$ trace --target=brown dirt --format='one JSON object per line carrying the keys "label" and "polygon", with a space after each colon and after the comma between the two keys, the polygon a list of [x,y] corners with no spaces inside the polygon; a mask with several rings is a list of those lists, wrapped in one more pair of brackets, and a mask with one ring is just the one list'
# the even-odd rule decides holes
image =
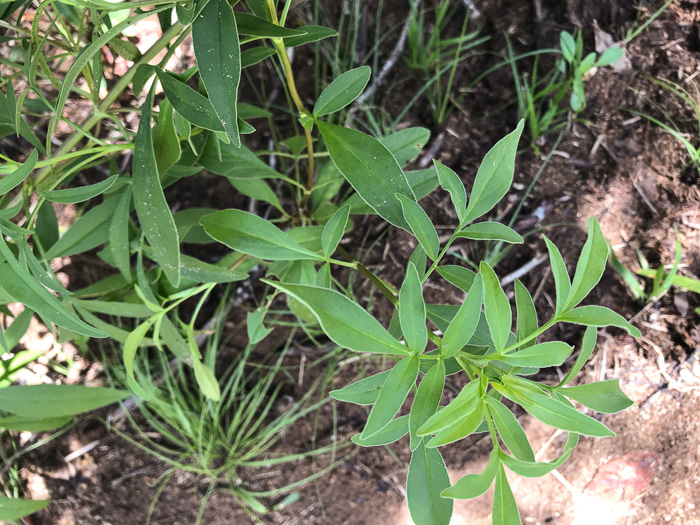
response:
{"label": "brown dirt", "polygon": [[[619,257],[629,268],[639,267],[634,250],[639,249],[654,266],[674,260],[676,226],[684,250],[680,273],[700,278],[700,190],[698,176],[682,146],[655,125],[623,108],[653,113],[652,101],[664,108],[697,143],[698,133],[685,107],[653,84],[647,76],[669,78],[693,92],[700,63],[696,2],[677,2],[625,49],[633,70],[619,74],[604,68],[586,83],[586,123],[572,124],[515,223],[522,233],[545,226],[547,235],[558,244],[571,271],[585,239],[585,220],[595,215]],[[637,406],[621,413],[602,417],[618,437],[598,440],[585,438],[557,474],[534,480],[511,479],[524,524],[700,524],[700,363],[697,295],[674,289],[648,307],[635,303],[619,276],[609,269],[589,300],[612,308],[635,321],[644,336],[636,341],[613,330],[601,331],[596,352],[586,368],[582,382],[616,377]],[[52,497],[52,505],[32,518],[34,524],[73,524],[144,523],[167,465],[92,422],[82,423],[63,437],[27,456],[22,469],[31,497]],[[353,446],[337,452],[344,460],[335,470],[299,490],[299,500],[265,515],[249,516],[223,487],[209,499],[202,523],[343,524],[409,524],[404,487],[409,454],[406,437],[389,447],[362,449]],[[436,157],[462,175],[469,188],[481,159],[490,146],[516,124],[512,107],[494,115],[494,110],[515,97],[509,70],[504,69],[475,88],[443,126],[433,126],[428,109],[415,109],[407,123],[433,127],[433,138],[444,137]],[[619,40],[636,16],[629,2],[567,2],[547,11],[547,19],[539,25],[534,4],[509,1],[480,4],[484,31],[495,36],[488,47],[505,56],[504,30],[511,34],[520,53],[552,37],[547,31],[582,27],[588,49],[593,47],[593,22]],[[285,453],[307,450],[314,438],[317,445],[343,442],[361,429],[366,413],[362,407],[330,403],[288,432],[274,452]],[[649,485],[631,498],[593,499],[585,488],[606,462],[635,451],[659,453],[658,466]],[[192,475],[178,470],[163,490],[153,508],[151,524],[193,524],[207,485]],[[394,285],[414,246],[407,233],[391,230],[384,244],[367,255],[367,264]],[[326,456],[267,471],[245,472],[247,489],[268,490],[316,472],[332,462]],[[477,435],[445,449],[446,462],[453,478],[483,469],[491,446]],[[549,135],[541,144],[542,156],[526,150],[518,157],[514,188],[501,212],[511,213],[557,138]],[[524,285],[535,292],[541,319],[553,312],[553,282],[545,263],[524,277]],[[542,460],[554,458],[564,443],[553,430],[524,415],[521,419]],[[456,505],[455,523],[489,524],[490,493]],[[537,234],[498,266],[499,275],[505,275],[546,251]],[[423,202],[437,225],[453,224],[446,194],[437,192]],[[382,95],[389,110],[399,109],[420,83],[409,79]],[[428,284],[428,301],[459,301],[456,290],[437,280]],[[466,83],[490,63],[482,57],[460,65],[457,80]],[[334,386],[349,384],[362,370],[357,362],[340,370]],[[404,2],[387,2],[387,28],[400,22]],[[96,439],[99,445],[67,465],[63,457]],[[567,325],[552,335],[577,343],[582,332]],[[386,323],[390,314],[381,300],[374,296],[376,316]],[[181,194],[183,207],[196,205],[197,189]],[[369,299],[370,287],[358,280],[354,290],[361,299]],[[375,228],[377,221],[357,220],[358,228]],[[303,382],[288,394],[298,397],[308,383]],[[390,86],[406,76],[398,67]],[[371,371],[387,365],[371,361]]]}

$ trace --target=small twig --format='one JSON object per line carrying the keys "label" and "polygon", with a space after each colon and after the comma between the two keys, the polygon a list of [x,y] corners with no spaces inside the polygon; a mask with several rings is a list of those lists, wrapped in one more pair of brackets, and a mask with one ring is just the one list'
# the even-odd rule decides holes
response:
{"label": "small twig", "polygon": [[63,458],[66,463],[69,463],[75,459],[87,453],[95,448],[100,442],[100,440],[96,440],[67,455]]}
{"label": "small twig", "polygon": [[442,146],[445,135],[442,131],[435,139],[428,150],[426,152],[421,158],[419,162],[419,167],[424,169],[428,167],[431,162],[436,156]]}
{"label": "small twig", "polygon": [[543,255],[539,255],[531,260],[527,263],[518,269],[502,278],[500,282],[502,287],[507,285],[513,282],[517,279],[525,275],[533,269],[548,259],[548,256]]}

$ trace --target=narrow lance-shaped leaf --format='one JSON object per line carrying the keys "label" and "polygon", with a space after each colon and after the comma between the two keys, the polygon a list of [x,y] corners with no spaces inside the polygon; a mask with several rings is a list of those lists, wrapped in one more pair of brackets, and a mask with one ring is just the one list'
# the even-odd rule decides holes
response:
{"label": "narrow lance-shaped leaf", "polygon": [[199,68],[201,80],[206,88],[212,105],[233,145],[237,147],[241,145],[238,128],[237,101],[241,72],[241,56],[238,32],[233,10],[226,0],[209,0],[192,24],[193,43],[195,55]]}
{"label": "narrow lance-shaped leaf", "polygon": [[0,495],[0,520],[5,521],[12,521],[17,520],[34,513],[44,508],[50,503],[51,499],[40,500],[36,500],[12,498],[7,497],[4,495]]}
{"label": "narrow lance-shaped leaf", "polygon": [[0,410],[31,418],[52,418],[75,415],[117,402],[129,396],[127,391],[100,387],[89,387],[78,385],[54,385],[47,384],[43,385],[12,386],[0,389]]}
{"label": "narrow lance-shaped leaf", "polygon": [[482,273],[476,275],[476,277],[463,303],[444,334],[442,350],[441,351],[443,358],[448,358],[458,354],[461,350],[469,341],[473,335],[479,322],[484,293],[484,287]]}
{"label": "narrow lance-shaped leaf", "polygon": [[541,367],[557,366],[561,365],[568,357],[572,353],[573,349],[570,345],[559,341],[552,341],[539,344],[514,352],[504,355],[500,358],[502,361],[513,366],[543,368]]}
{"label": "narrow lance-shaped leaf", "polygon": [[521,523],[518,507],[508,481],[502,465],[499,465],[496,476],[492,516],[492,525],[520,525]]}
{"label": "narrow lance-shaped leaf", "polygon": [[441,497],[441,493],[450,486],[449,476],[443,459],[438,450],[434,448],[427,448],[422,441],[412,455],[407,478],[407,497],[410,514],[414,523],[422,525],[449,525],[453,510],[453,500]]}
{"label": "narrow lance-shaped leaf", "polygon": [[596,411],[606,413],[615,413],[625,409],[634,404],[622,391],[619,386],[619,380],[617,379],[602,381],[571,387],[560,388],[556,391]]}
{"label": "narrow lance-shaped leaf", "polygon": [[588,237],[581,252],[577,265],[574,277],[572,282],[570,294],[564,310],[568,310],[578,305],[588,294],[599,281],[604,271],[608,255],[608,245],[602,232],[599,224],[595,218],[591,217],[588,221]]}
{"label": "narrow lance-shaped leaf", "polygon": [[527,437],[522,427],[510,410],[498,401],[486,395],[485,400],[498,432],[501,438],[512,454],[521,460],[535,462],[535,457]]}
{"label": "narrow lance-shaped leaf", "polygon": [[2,237],[0,235],[0,281],[4,290],[12,297],[37,313],[48,322],[52,322],[66,329],[91,337],[106,337],[105,333],[90,326],[66,309],[63,304],[22,268]]}
{"label": "narrow lance-shaped leaf", "polygon": [[620,315],[606,307],[591,305],[576,308],[558,317],[560,321],[589,326],[599,327],[614,326],[625,329],[628,333],[634,337],[641,337],[641,332]]}
{"label": "narrow lance-shaped leaf", "polygon": [[501,287],[498,278],[495,273],[486,262],[482,261],[480,265],[480,273],[483,277],[484,285],[484,308],[486,317],[490,331],[496,350],[502,350],[505,346],[510,332],[512,321],[512,314],[509,301]]}
{"label": "narrow lance-shaped leaf", "polygon": [[390,372],[389,370],[372,375],[358,381],[341,389],[331,391],[329,394],[332,398],[342,401],[363,405],[371,405],[375,403],[383,387]]}
{"label": "narrow lance-shaped leaf", "polygon": [[284,46],[287,48],[297,47],[309,43],[314,42],[331,37],[338,36],[337,31],[326,27],[314,25],[309,25],[298,28],[306,33],[306,34],[299,36],[284,37]]}
{"label": "narrow lance-shaped leaf", "polygon": [[444,490],[441,494],[444,498],[461,499],[470,499],[475,498],[485,493],[491,486],[498,470],[500,464],[499,449],[493,449],[486,467],[480,474],[469,474],[463,477],[452,486]]}
{"label": "narrow lance-shaped leaf", "polygon": [[362,434],[357,434],[351,438],[351,441],[357,445],[366,447],[387,445],[400,439],[408,433],[409,429],[409,416],[405,415],[391,420],[387,425],[383,427],[380,431],[365,439],[362,438]]}
{"label": "narrow lance-shaped leaf", "polygon": [[345,231],[348,219],[350,208],[347,204],[334,213],[324,227],[322,235],[322,239],[323,253],[328,257],[330,257],[336,249]]}
{"label": "narrow lance-shaped leaf", "polygon": [[26,162],[24,163],[11,173],[0,179],[0,196],[7,194],[10,191],[23,182],[35,167],[38,159],[38,151],[35,149],[30,155]]}
{"label": "narrow lance-shaped leaf", "polygon": [[[519,279],[515,279],[515,294],[517,319],[516,324],[517,338],[519,341],[523,339],[536,331],[538,327],[537,313],[533,301],[529,292]],[[536,344],[536,338],[522,345],[522,348],[527,348]]]}
{"label": "narrow lance-shaped leaf", "polygon": [[476,240],[492,240],[501,241],[513,244],[522,244],[524,240],[519,234],[507,226],[497,222],[480,222],[469,226],[455,235],[459,238],[466,238]]}
{"label": "narrow lance-shaped leaf", "polygon": [[397,355],[408,355],[408,350],[388,333],[368,312],[345,296],[333,290],[311,286],[276,282],[263,279],[263,281],[298,300],[308,308],[318,320],[326,335],[337,344],[351,350],[363,353],[375,353]]}
{"label": "narrow lance-shaped leaf", "polygon": [[556,296],[556,315],[562,313],[571,291],[571,285],[567,269],[561,254],[556,246],[546,236],[542,236],[549,252],[551,268],[555,282]]}
{"label": "narrow lance-shaped leaf", "polygon": [[437,267],[437,271],[442,277],[455,286],[465,292],[469,292],[476,275],[474,272],[466,268],[454,265],[446,265]]}
{"label": "narrow lance-shaped leaf", "polygon": [[401,194],[396,194],[402,208],[404,217],[409,226],[410,230],[415,236],[429,257],[433,260],[437,259],[439,251],[439,239],[435,228],[427,214],[420,205],[413,200]]}
{"label": "narrow lance-shaped leaf", "polygon": [[133,169],[133,185],[135,206],[141,226],[146,238],[153,248],[157,260],[171,283],[175,286],[179,285],[180,275],[180,259],[179,240],[176,226],[162,189],[153,144],[151,125],[151,107],[153,100],[153,88],[147,97],[143,107],[135,142]]}
{"label": "narrow lance-shaped leaf", "polygon": [[306,33],[302,30],[291,29],[278,24],[274,24],[264,18],[258,17],[247,13],[237,12],[235,14],[239,34],[263,38],[277,38],[302,36]]}
{"label": "narrow lance-shaped leaf", "polygon": [[426,346],[428,337],[426,322],[426,314],[425,303],[423,297],[421,281],[417,271],[414,265],[409,264],[404,281],[399,294],[399,317],[402,330],[405,340],[410,351],[417,353],[422,353]]}
{"label": "narrow lance-shaped leaf", "polygon": [[588,360],[594,349],[596,344],[597,335],[597,331],[596,327],[588,327],[584,334],[580,352],[572,367],[559,384],[558,387],[565,385],[573,379],[583,367]]}
{"label": "narrow lance-shaped leaf", "polygon": [[426,443],[426,447],[439,447],[457,441],[466,437],[475,432],[482,422],[484,418],[484,407],[483,398],[479,398],[471,411],[466,410],[462,413],[447,427],[442,430]]}
{"label": "narrow lance-shaped leaf", "polygon": [[42,194],[48,201],[58,203],[68,204],[84,202],[97,196],[103,193],[108,189],[116,182],[118,175],[113,175],[105,180],[95,184],[83,187],[49,191]]}
{"label": "narrow lance-shaped leaf", "polygon": [[417,436],[417,431],[437,410],[443,392],[446,374],[444,361],[441,359],[436,362],[428,371],[423,378],[416,392],[410,414],[410,446],[411,450],[415,450],[418,446],[422,438]]}
{"label": "narrow lance-shaped leaf", "polygon": [[324,116],[338,111],[344,108],[354,100],[361,94],[368,82],[371,74],[371,68],[367,66],[363,66],[358,68],[350,70],[342,74],[332,81],[324,90],[320,95],[314,107],[313,114],[317,117]]}
{"label": "narrow lance-shaped leaf", "polygon": [[221,397],[220,387],[212,370],[201,362],[198,358],[193,358],[192,362],[192,366],[194,370],[197,383],[202,393],[214,402],[219,401]]}
{"label": "narrow lance-shaped leaf", "polygon": [[237,251],[268,260],[326,260],[323,256],[319,255],[304,248],[287,234],[269,222],[253,214],[239,210],[231,210],[222,211],[203,217],[200,222],[211,237]]}
{"label": "narrow lance-shaped leaf", "polygon": [[535,462],[525,461],[510,456],[501,451],[500,455],[502,463],[512,471],[521,476],[526,477],[541,477],[558,467],[566,461],[577,444],[579,435],[575,433],[569,433],[564,449],[560,457],[550,462]]}
{"label": "narrow lance-shaped leaf", "polygon": [[132,196],[132,186],[130,185],[125,190],[121,197],[113,216],[109,229],[109,249],[111,250],[112,256],[117,267],[126,280],[130,282],[132,278],[131,273],[130,255],[129,234],[129,225]]}
{"label": "narrow lance-shaped leaf", "polygon": [[415,196],[402,169],[386,147],[374,138],[358,131],[330,124],[320,121],[316,121],[332,160],[338,169],[359,195],[377,214],[392,224],[410,231],[400,203],[395,196],[398,193],[414,200]]}
{"label": "narrow lance-shaped leaf", "polygon": [[391,153],[397,161],[399,165],[403,168],[418,156],[430,137],[430,130],[419,127],[410,127],[395,132],[378,139]]}
{"label": "narrow lance-shaped leaf", "polygon": [[452,170],[435,159],[434,163],[440,184],[450,194],[451,200],[458,217],[460,225],[466,224],[465,220],[466,216],[467,198],[465,187],[458,175]]}
{"label": "narrow lance-shaped leaf", "polygon": [[514,174],[515,158],[518,144],[525,122],[521,120],[514,131],[499,141],[485,156],[478,170],[470,196],[464,223],[467,223],[483,215],[492,209],[503,197],[510,187]]}
{"label": "narrow lance-shaped leaf", "polygon": [[383,388],[369,415],[368,420],[362,433],[361,439],[366,439],[378,432],[388,424],[398,412],[412,387],[415,383],[419,370],[420,359],[416,355],[403,358],[393,367],[387,378],[386,385],[390,385],[390,388]]}
{"label": "narrow lance-shaped leaf", "polygon": [[151,396],[139,385],[135,377],[134,368],[135,355],[146,334],[153,324],[153,321],[149,320],[139,325],[127,336],[123,349],[123,359],[127,376],[127,383],[134,393],[147,401]]}
{"label": "narrow lance-shaped leaf", "polygon": [[210,100],[184,83],[174,78],[166,72],[157,68],[156,73],[166,95],[177,112],[190,122],[196,126],[215,131],[224,131],[224,128],[219,119]]}
{"label": "narrow lance-shaped leaf", "polygon": [[462,414],[471,413],[480,398],[480,383],[477,379],[467,384],[457,396],[455,399],[432,416],[417,430],[417,435],[421,436],[436,433],[449,426]]}

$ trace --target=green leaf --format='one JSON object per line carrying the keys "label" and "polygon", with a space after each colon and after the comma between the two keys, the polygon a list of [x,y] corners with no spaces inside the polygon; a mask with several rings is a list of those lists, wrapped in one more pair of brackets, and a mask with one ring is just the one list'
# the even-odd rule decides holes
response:
{"label": "green leaf", "polygon": [[333,390],[328,394],[333,398],[342,401],[362,405],[370,405],[375,404],[391,370],[387,370],[360,380],[341,389]]}
{"label": "green leaf", "polygon": [[409,416],[405,415],[391,420],[388,424],[379,431],[368,438],[363,439],[361,434],[357,434],[351,438],[352,442],[360,446],[366,447],[387,445],[400,439],[408,433],[409,429]]}
{"label": "green leaf", "polygon": [[621,316],[608,308],[594,305],[576,308],[558,317],[559,321],[589,326],[599,327],[614,326],[625,329],[628,333],[634,337],[641,337],[641,332]]}
{"label": "green leaf", "polygon": [[[537,313],[532,299],[529,292],[518,278],[515,281],[515,291],[517,322],[517,336],[518,342],[536,331],[538,327]],[[522,348],[527,348],[536,344],[536,338],[522,345]]]}
{"label": "green leaf", "polygon": [[457,355],[469,341],[473,335],[479,322],[484,294],[484,287],[482,275],[478,274],[458,312],[450,323],[443,337],[441,353],[444,359]]}
{"label": "green leaf", "polygon": [[334,30],[326,27],[314,25],[307,25],[299,28],[300,31],[307,33],[299,36],[284,37],[284,44],[285,48],[297,47],[309,43],[319,41],[326,38],[338,36],[338,33]]}
{"label": "green leaf", "polygon": [[490,331],[496,350],[502,350],[506,345],[510,332],[512,321],[512,314],[509,301],[501,287],[498,278],[494,272],[485,261],[481,261],[480,268],[484,283],[484,310]]}
{"label": "green leaf", "polygon": [[192,24],[193,46],[201,80],[207,91],[210,101],[232,144],[238,148],[241,144],[238,130],[237,95],[242,70],[240,46],[236,21],[233,10],[226,0],[209,0]]}
{"label": "green leaf", "polygon": [[600,280],[604,271],[608,255],[608,245],[602,232],[599,224],[595,218],[591,217],[588,221],[588,237],[580,255],[571,287],[571,291],[564,309],[565,312],[576,306],[584,299]]}
{"label": "green leaf", "polygon": [[336,211],[323,228],[322,239],[323,253],[329,258],[335,251],[345,231],[349,216],[350,206],[346,205]]}
{"label": "green leaf", "polygon": [[388,424],[398,412],[407,396],[413,387],[418,376],[420,359],[417,355],[402,358],[391,370],[385,384],[392,387],[382,389],[371,411],[360,439],[366,439],[378,432]]}
{"label": "green leaf", "polygon": [[409,467],[406,490],[409,509],[413,522],[420,525],[449,525],[453,510],[453,500],[441,498],[441,493],[450,486],[449,476],[443,459],[438,450],[434,448],[427,448],[422,440],[417,449],[413,452]]}
{"label": "green leaf", "polygon": [[214,173],[226,176],[230,179],[251,179],[282,178],[281,174],[271,168],[257,157],[251,150],[244,146],[237,148],[232,145],[221,144],[213,135],[208,141],[198,161],[201,166]]}
{"label": "green leaf", "polygon": [[522,244],[524,241],[520,235],[509,227],[497,222],[482,222],[471,225],[454,235],[459,238],[465,238],[477,240],[494,240],[514,244]]}
{"label": "green leaf", "polygon": [[262,38],[277,38],[302,36],[306,33],[302,30],[296,30],[284,27],[280,25],[272,23],[265,19],[246,13],[236,12],[235,15],[238,31],[240,34]]}
{"label": "green leaf", "polygon": [[194,370],[197,383],[202,393],[208,398],[215,402],[220,400],[221,396],[220,388],[213,371],[202,363],[198,358],[192,358],[192,366]]}
{"label": "green leaf", "polygon": [[159,113],[156,126],[152,130],[155,157],[159,173],[166,174],[170,168],[174,166],[181,156],[180,140],[175,129],[174,120],[174,114],[172,105],[167,99],[160,102],[159,107]]}
{"label": "green leaf", "polygon": [[392,370],[388,370],[364,378],[338,390],[332,390],[328,393],[332,398],[349,403],[354,403],[357,405],[372,405],[376,402],[389,374]]}
{"label": "green leaf", "polygon": [[[0,418],[0,428],[16,431],[25,431],[35,433],[53,430],[63,426],[71,421],[71,417],[42,418],[38,419],[19,416],[9,416]],[[0,519],[2,516],[2,507],[0,503]]]}
{"label": "green leaf", "polygon": [[[59,235],[58,220],[53,206],[46,204],[39,207],[39,208],[35,225],[35,232],[44,251],[48,250],[58,241]],[[17,203],[21,206],[22,202]]]}
{"label": "green leaf", "polygon": [[215,131],[224,131],[224,128],[219,119],[210,100],[184,83],[177,80],[172,76],[163,70],[156,69],[156,73],[166,95],[171,104],[177,112],[195,126]]}
{"label": "green leaf", "polygon": [[557,391],[566,396],[598,412],[609,413],[615,413],[623,410],[634,404],[622,391],[619,386],[619,380],[617,379],[602,381],[571,387],[558,388]]}
{"label": "green leaf", "polygon": [[311,286],[290,284],[275,282],[264,279],[262,281],[295,298],[309,308],[318,320],[326,335],[338,345],[362,353],[375,353],[395,355],[409,355],[408,350],[388,333],[377,320],[372,317],[368,312],[345,296],[333,290]]}
{"label": "green leaf", "polygon": [[507,397],[519,404],[535,418],[552,427],[595,437],[614,437],[615,433],[598,421],[577,411],[572,407],[544,394],[526,391],[521,388],[516,392],[498,386],[494,383],[494,388]]}
{"label": "green leaf", "polygon": [[223,283],[241,281],[246,279],[249,276],[245,273],[234,271],[224,267],[207,263],[186,255],[181,255],[181,274],[183,278],[198,282],[207,283]]}
{"label": "green leaf", "polygon": [[16,300],[35,312],[47,321],[72,331],[91,337],[101,338],[106,337],[105,333],[90,326],[66,309],[61,302],[45,288],[21,266],[1,236],[0,237],[0,282],[5,291]]}
{"label": "green leaf", "polygon": [[550,263],[555,282],[556,296],[556,314],[561,314],[564,310],[565,304],[570,295],[571,285],[567,269],[561,254],[558,249],[547,237],[542,235],[548,250],[550,258]]}
{"label": "green leaf", "polygon": [[103,244],[108,240],[110,224],[120,199],[116,197],[110,197],[101,204],[90,210],[77,220],[45,254],[44,260],[51,260],[58,257],[65,257],[85,252]]}
{"label": "green leaf", "polygon": [[128,186],[122,195],[113,216],[109,229],[109,248],[116,266],[127,281],[131,281],[130,245],[129,242],[129,225],[132,196],[132,186]]}
{"label": "green leaf", "polygon": [[478,380],[474,380],[467,384],[455,398],[455,399],[432,416],[417,430],[417,436],[423,436],[436,433],[454,423],[455,420],[463,414],[467,414],[473,411],[480,399],[480,385]]}
{"label": "green leaf", "polygon": [[473,433],[480,425],[484,419],[484,405],[482,399],[479,399],[472,411],[465,411],[458,416],[452,424],[442,430],[425,444],[428,447],[439,447],[457,441],[466,437]]}
{"label": "green leaf", "polygon": [[471,193],[464,222],[468,223],[490,211],[503,197],[510,187],[514,173],[515,157],[519,141],[525,121],[521,120],[514,131],[499,141],[485,156],[478,170]]}
{"label": "green leaf", "polygon": [[566,31],[562,31],[560,35],[560,45],[562,53],[566,61],[570,63],[573,61],[576,53],[576,44],[574,39],[572,35]]}
{"label": "green leaf", "polygon": [[141,227],[146,238],[154,250],[155,257],[169,280],[174,286],[178,286],[180,278],[180,261],[179,240],[176,226],[169,207],[164,195],[159,176],[154,147],[151,126],[151,108],[153,100],[153,88],[147,97],[143,107],[135,142],[133,169],[133,186],[135,206]]}
{"label": "green leaf", "polygon": [[574,433],[570,433],[561,456],[552,462],[538,462],[534,463],[529,461],[525,461],[509,456],[502,451],[500,453],[501,462],[512,471],[521,476],[530,478],[543,476],[558,467],[566,461],[577,444],[579,436]]}
{"label": "green leaf", "polygon": [[423,353],[427,344],[428,336],[426,322],[426,314],[425,303],[423,297],[421,280],[414,265],[409,264],[404,281],[399,294],[399,315],[400,323],[405,340],[409,350],[415,353]]}
{"label": "green leaf", "polygon": [[451,199],[459,220],[460,225],[465,224],[466,215],[467,199],[466,191],[464,185],[458,175],[452,170],[435,159],[434,163],[440,184],[445,190],[449,192]]}
{"label": "green leaf", "polygon": [[322,135],[334,164],[363,200],[379,215],[393,225],[410,230],[404,218],[402,206],[395,196],[398,193],[415,200],[415,196],[404,173],[393,156],[379,141],[361,132],[339,126],[317,121],[317,125]]}
{"label": "green leaf", "polygon": [[89,387],[78,385],[64,385],[42,384],[43,385],[13,386],[0,389],[0,410],[28,418],[40,419],[72,416],[117,402],[129,396],[129,392],[103,387]]}
{"label": "green leaf", "polygon": [[431,260],[436,260],[439,253],[439,238],[430,218],[420,205],[413,200],[401,194],[395,194],[400,202],[404,217],[409,226],[410,230],[415,236]]}
{"label": "green leaf", "polygon": [[558,387],[561,387],[571,381],[580,371],[588,360],[594,349],[596,344],[597,334],[597,329],[594,327],[588,327],[584,334],[581,350],[573,366],[559,384]]}
{"label": "green leaf", "polygon": [[79,307],[86,310],[111,316],[115,316],[129,318],[147,318],[153,315],[154,311],[146,305],[141,303],[111,301],[95,299],[93,300],[77,300],[74,304]]}
{"label": "green leaf", "polygon": [[600,56],[596,62],[596,66],[601,67],[608,66],[614,64],[624,56],[624,51],[620,47],[616,46],[612,46],[605,50]]}
{"label": "green leaf", "polygon": [[496,476],[495,488],[492,515],[492,525],[520,525],[521,523],[518,507],[507,479],[502,465],[499,465]]}
{"label": "green leaf", "polygon": [[498,401],[486,395],[485,400],[489,411],[499,434],[504,443],[515,457],[524,461],[535,462],[535,457],[527,437],[522,427],[512,412],[506,407]]}
{"label": "green leaf", "polygon": [[25,163],[24,163],[13,172],[0,179],[0,196],[7,194],[10,191],[23,182],[32,171],[36,165],[38,158],[38,151],[35,149],[31,154]]}
{"label": "green leaf", "polygon": [[50,503],[51,499],[41,500],[33,500],[25,499],[9,498],[3,495],[0,495],[0,520],[5,521],[16,520],[34,513],[44,508]]}
{"label": "green leaf", "polygon": [[313,114],[316,118],[331,114],[340,110],[347,106],[361,94],[368,82],[371,74],[371,68],[367,66],[363,66],[358,68],[350,70],[342,74],[332,81],[324,90],[320,95],[314,107]]}
{"label": "green leaf", "polygon": [[239,179],[229,178],[229,181],[234,188],[240,193],[258,201],[267,202],[282,212],[285,212],[279,201],[278,197],[265,180],[261,179]]}
{"label": "green leaf", "polygon": [[447,281],[465,292],[469,291],[472,285],[476,275],[473,271],[463,267],[452,265],[446,265],[437,267],[437,272]]}
{"label": "green leaf", "polygon": [[254,345],[260,342],[272,332],[272,328],[266,328],[262,322],[266,311],[264,308],[259,308],[247,314],[247,321],[246,323],[248,336],[250,345]]}
{"label": "green leaf", "polygon": [[12,323],[5,329],[5,338],[10,351],[16,346],[27,331],[34,313],[30,308],[25,308],[20,314],[16,316]]}
{"label": "green leaf", "polygon": [[419,127],[411,127],[400,130],[378,139],[391,153],[402,168],[417,157],[430,138],[430,130]]}
{"label": "green leaf", "polygon": [[127,384],[134,393],[145,400],[150,399],[150,395],[140,386],[136,380],[134,373],[134,362],[136,353],[146,334],[153,324],[153,320],[148,320],[137,326],[127,337],[123,349],[123,359],[127,375]]}
{"label": "green leaf", "polygon": [[324,257],[305,249],[284,232],[269,222],[253,214],[239,210],[225,210],[203,217],[200,221],[208,235],[235,250],[244,253],[263,259],[272,260],[324,260]]}
{"label": "green leaf", "polygon": [[418,271],[418,275],[422,279],[425,274],[427,262],[427,256],[424,250],[420,244],[418,244],[409,258],[408,263],[414,265]]}
{"label": "green leaf", "polygon": [[417,436],[417,431],[437,410],[443,392],[446,374],[444,360],[438,360],[428,371],[423,378],[416,392],[410,414],[409,424],[410,434],[410,447],[413,452],[420,443],[422,438]]}
{"label": "green leaf", "polygon": [[471,474],[464,476],[452,486],[442,491],[441,495],[445,498],[460,499],[473,499],[485,493],[490,487],[500,466],[499,449],[494,449],[491,454],[486,468],[480,474]]}
{"label": "green leaf", "polygon": [[569,356],[573,351],[573,347],[565,343],[557,341],[552,341],[535,345],[528,348],[501,356],[500,360],[512,366],[541,368],[545,367],[561,365]]}
{"label": "green leaf", "polygon": [[265,46],[260,46],[247,49],[241,52],[241,67],[246,68],[259,63],[269,57],[275,54],[274,50]]}

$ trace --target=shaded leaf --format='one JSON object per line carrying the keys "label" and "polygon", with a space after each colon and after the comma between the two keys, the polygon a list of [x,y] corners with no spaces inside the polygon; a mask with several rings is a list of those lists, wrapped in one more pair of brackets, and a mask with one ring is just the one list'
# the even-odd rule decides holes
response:
{"label": "shaded leaf", "polygon": [[313,112],[314,116],[319,117],[334,113],[344,108],[354,100],[361,94],[368,82],[371,74],[371,68],[367,66],[363,66],[358,68],[347,71],[336,78],[323,90],[315,104]]}
{"label": "shaded leaf", "polygon": [[556,390],[566,396],[598,412],[609,413],[615,413],[623,410],[634,404],[622,391],[619,386],[619,380],[617,378],[609,380],[569,387],[560,388]]}
{"label": "shaded leaf", "polygon": [[449,476],[443,459],[438,450],[434,448],[427,448],[422,441],[412,455],[406,485],[408,505],[412,520],[416,523],[422,525],[449,525],[453,509],[453,500],[441,497],[441,492],[448,488],[450,484]]}
{"label": "shaded leaf", "polygon": [[89,387],[78,385],[63,385],[43,384],[41,385],[13,386],[0,389],[0,410],[25,417],[38,419],[66,417],[75,415],[117,402],[129,396],[127,391],[102,387]]}
{"label": "shaded leaf", "polygon": [[443,360],[438,360],[428,371],[423,378],[416,392],[410,414],[409,424],[410,434],[410,446],[411,450],[415,450],[420,443],[422,438],[417,437],[417,430],[421,426],[436,412],[443,392],[445,380],[445,365]]}
{"label": "shaded leaf", "polygon": [[375,403],[383,387],[391,370],[387,370],[360,380],[341,389],[333,390],[328,394],[333,398],[342,401],[362,405],[371,405]]}
{"label": "shaded leaf", "polygon": [[494,344],[497,350],[503,349],[506,345],[510,332],[512,321],[512,314],[509,301],[501,287],[498,278],[495,273],[485,261],[481,261],[480,268],[480,273],[483,277],[484,285],[484,309],[486,318]]}
{"label": "shaded leaf", "polygon": [[492,240],[501,241],[514,244],[521,244],[524,240],[519,234],[507,226],[498,222],[480,222],[469,226],[455,235],[457,238],[465,238],[477,240]]}
{"label": "shaded leaf", "polygon": [[405,415],[391,420],[387,425],[383,427],[380,431],[365,439],[362,438],[362,434],[357,434],[351,438],[352,442],[360,446],[366,447],[387,445],[400,439],[408,433],[409,429],[409,416]]}
{"label": "shaded leaf", "polygon": [[606,307],[590,305],[576,308],[559,316],[558,319],[562,322],[567,322],[571,323],[597,327],[614,326],[625,329],[628,333],[634,337],[641,337],[641,332],[620,315]]}
{"label": "shaded leaf", "polygon": [[500,464],[499,451],[495,448],[491,454],[486,468],[480,474],[471,474],[464,476],[452,486],[442,491],[441,495],[446,498],[461,499],[473,499],[485,493],[491,486],[498,470]]}
{"label": "shaded leaf", "polygon": [[469,341],[472,337],[479,322],[484,294],[484,288],[482,275],[478,273],[463,303],[450,323],[443,337],[443,345],[441,351],[443,358],[448,358],[458,354],[461,350]]}
{"label": "shaded leaf", "polygon": [[420,205],[413,200],[401,194],[396,194],[402,208],[404,217],[409,226],[410,230],[415,236],[425,251],[428,257],[433,260],[437,259],[439,252],[439,238],[430,218]]}
{"label": "shaded leaf", "polygon": [[415,353],[422,353],[427,345],[428,336],[426,322],[426,311],[423,296],[421,280],[414,265],[409,264],[404,281],[399,294],[399,318],[402,331],[409,350]]}

